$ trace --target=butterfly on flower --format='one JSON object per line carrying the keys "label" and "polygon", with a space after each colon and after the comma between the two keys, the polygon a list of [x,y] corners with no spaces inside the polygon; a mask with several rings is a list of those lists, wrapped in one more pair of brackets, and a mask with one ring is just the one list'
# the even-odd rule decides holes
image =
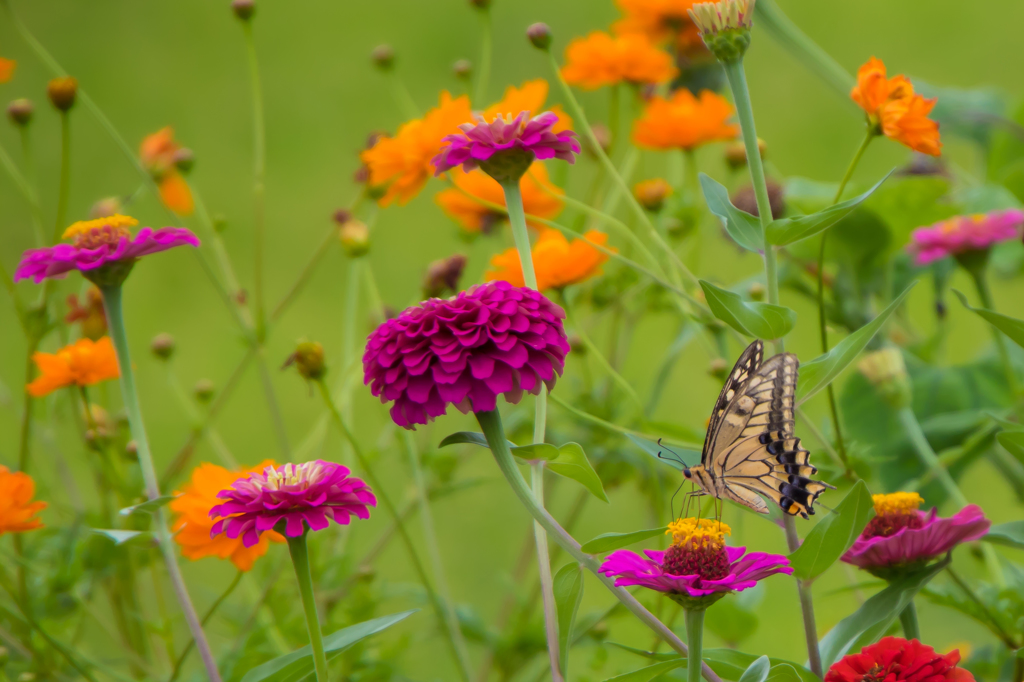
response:
{"label": "butterfly on flower", "polygon": [[814,513],[813,505],[819,494],[834,487],[811,478],[817,471],[809,462],[809,453],[794,435],[794,405],[799,362],[795,355],[784,352],[764,361],[763,342],[755,341],[743,352],[729,375],[717,401],[708,426],[700,464],[683,468],[683,476],[700,488],[696,494],[734,501],[766,515],[769,509],[763,497],[775,502],[785,514],[807,516]]}

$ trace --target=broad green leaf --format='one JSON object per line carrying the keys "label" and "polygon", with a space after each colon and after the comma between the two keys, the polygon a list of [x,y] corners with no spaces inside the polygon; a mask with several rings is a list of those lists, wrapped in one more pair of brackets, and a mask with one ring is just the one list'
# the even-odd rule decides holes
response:
{"label": "broad green leaf", "polygon": [[[705,649],[703,653],[703,659],[714,671],[725,679],[736,680],[760,657],[730,649],[720,648],[722,649]],[[782,677],[775,678],[777,672],[783,673],[787,667],[797,675],[796,679],[800,682],[820,682],[819,678],[802,666],[783,659],[769,658],[772,668],[769,680],[776,679],[780,682],[788,678]]]}
{"label": "broad green leaf", "polygon": [[120,545],[141,535],[148,535],[148,533],[143,531],[122,530],[114,529],[92,529],[92,532],[102,535],[112,540],[116,545]]}
{"label": "broad green leaf", "polygon": [[739,682],[766,682],[771,671],[771,665],[768,657],[763,655],[757,659],[750,665],[739,679]]}
{"label": "broad green leaf", "polygon": [[742,334],[766,340],[778,339],[783,337],[791,331],[796,322],[796,313],[788,308],[767,303],[744,301],[740,295],[701,280],[700,284],[705,295],[708,305],[715,317]]}
{"label": "broad green leaf", "polygon": [[554,459],[548,461],[546,465],[548,469],[557,474],[574,480],[580,483],[594,495],[605,502],[609,502],[600,478],[590,463],[582,447],[576,443],[569,443],[558,447],[558,456]]}
{"label": "broad green leaf", "polygon": [[731,202],[726,188],[705,174],[700,173],[700,182],[709,210],[721,220],[726,230],[736,243],[748,250],[758,253],[764,252],[762,227],[758,218],[735,207]]}
{"label": "broad green leaf", "polygon": [[[440,442],[438,447],[441,448],[455,444],[473,444],[488,448],[489,446],[485,437],[482,433],[474,432],[456,432],[446,437]],[[510,441],[510,447],[515,447]]]}
{"label": "broad green leaf", "polygon": [[545,443],[536,443],[531,445],[512,447],[511,451],[514,456],[527,460],[539,460],[550,461],[557,458],[559,454],[559,450],[556,446]]}
{"label": "broad green leaf", "polygon": [[573,562],[562,567],[553,578],[553,593],[556,605],[559,634],[560,665],[564,677],[568,678],[567,667],[568,650],[572,641],[572,633],[579,606],[583,595],[583,579],[581,566],[577,563]]}
{"label": "broad green leaf", "polygon": [[991,527],[988,533],[981,539],[993,543],[1013,547],[1019,549],[1024,549],[1024,521],[1012,521]]}
{"label": "broad green leaf", "polygon": [[863,194],[820,211],[812,214],[793,218],[785,218],[774,221],[767,227],[767,239],[770,244],[781,246],[787,245],[816,235],[831,227],[845,217],[870,196],[891,175],[892,171]]}
{"label": "broad green leaf", "polygon": [[612,678],[608,678],[605,682],[648,682],[663,674],[687,665],[687,659],[678,659],[658,663],[632,672],[616,676]]}
{"label": "broad green leaf", "polygon": [[581,550],[588,554],[602,554],[626,547],[646,539],[666,534],[666,527],[623,533],[607,533],[597,536],[588,542],[582,545]]}
{"label": "broad green leaf", "polygon": [[[742,604],[738,598],[722,599],[715,604],[715,608],[706,610],[705,625],[706,630],[714,634],[730,646],[737,646],[744,642],[756,632],[760,624],[760,620],[755,612]],[[740,594],[746,595],[749,589]]]}
{"label": "broad green leaf", "polygon": [[918,227],[931,224],[960,213],[960,207],[947,198],[950,187],[950,181],[944,177],[932,175],[933,176],[907,176],[893,179],[877,190],[863,205],[881,218],[891,231],[890,252],[902,248],[909,240],[910,233]]}
{"label": "broad green leaf", "polygon": [[684,466],[693,466],[699,463],[701,459],[701,452],[673,446],[664,446],[644,438],[630,434],[626,434],[627,438],[649,455],[662,463],[681,471]]}
{"label": "broad green leaf", "polygon": [[798,388],[798,404],[804,402],[816,393],[827,386],[848,366],[854,361],[892,314],[902,303],[916,283],[916,281],[909,286],[884,310],[870,322],[848,336],[826,354],[800,366],[800,382]]}
{"label": "broad green leaf", "polygon": [[1003,431],[998,433],[996,437],[1000,445],[1019,461],[1024,464],[1024,431],[1015,430],[1013,431]]}
{"label": "broad green leaf", "polygon": [[770,674],[767,679],[767,682],[800,682],[802,678],[796,669],[791,664],[784,663],[771,667]]}
{"label": "broad green leaf", "polygon": [[959,291],[954,289],[953,292],[960,300],[963,305],[993,326],[1005,334],[1018,345],[1024,347],[1024,321],[1020,320],[983,308],[976,308],[970,305],[965,295]]}
{"label": "broad green leaf", "polygon": [[827,515],[813,527],[800,547],[788,557],[797,577],[807,580],[812,580],[820,575],[845,553],[854,542],[874,514],[872,497],[863,480],[859,480],[833,512]]}
{"label": "broad green leaf", "polygon": [[[534,444],[520,447],[508,440],[508,444],[513,455],[526,459],[536,460],[540,459],[547,460],[557,458],[557,447],[547,444]],[[456,432],[444,438],[437,447],[441,448],[455,444],[472,444],[489,449],[489,445],[484,434],[477,432]]]}
{"label": "broad green leaf", "polygon": [[[252,669],[246,673],[240,682],[298,682],[311,675],[314,667],[310,645],[308,645],[293,652],[276,658]],[[328,660],[332,659],[341,654],[345,649],[359,641],[384,630],[412,615],[416,610],[411,610],[359,623],[335,632],[325,637],[323,641]]]}
{"label": "broad green leaf", "polygon": [[175,499],[178,495],[164,495],[144,502],[139,504],[120,509],[119,514],[126,516],[138,513],[152,513]]}
{"label": "broad green leaf", "polygon": [[856,612],[839,622],[820,642],[820,649],[823,667],[826,671],[837,661],[851,651],[856,651],[879,640],[896,621],[903,610],[912,600],[919,590],[948,565],[948,558],[921,571],[908,575],[893,582],[887,587],[867,600]]}
{"label": "broad green leaf", "polygon": [[658,653],[644,650],[614,642],[609,642],[610,645],[625,651],[648,659],[662,662],[669,661],[686,660],[681,658],[680,655],[674,652],[664,652]]}

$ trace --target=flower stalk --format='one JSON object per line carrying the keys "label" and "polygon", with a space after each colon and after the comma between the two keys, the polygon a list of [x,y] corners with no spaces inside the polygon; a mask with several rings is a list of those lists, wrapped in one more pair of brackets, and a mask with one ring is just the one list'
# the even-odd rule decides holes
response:
{"label": "flower stalk", "polygon": [[70,187],[70,127],[68,111],[60,111],[61,125],[61,157],[57,208],[55,225],[52,243],[57,243],[66,225],[66,218]]}
{"label": "flower stalk", "polygon": [[685,613],[685,621],[687,636],[688,653],[687,662],[687,682],[698,682],[701,678],[701,669],[703,645],[703,633],[705,609],[687,609]]}
{"label": "flower stalk", "polygon": [[918,619],[915,605],[912,599],[900,614],[899,619],[906,639],[921,639]]}
{"label": "flower stalk", "polygon": [[[1001,331],[989,325],[1010,391],[1014,402],[1021,398],[1021,386],[1011,360],[1005,337]],[[995,311],[995,306],[986,277],[986,267],[967,268],[973,280],[975,287],[983,308]]]}
{"label": "flower stalk", "polygon": [[246,44],[252,93],[254,140],[253,154],[254,172],[253,198],[254,204],[254,312],[257,338],[262,342],[266,333],[265,322],[263,277],[266,234],[265,217],[265,148],[266,140],[264,108],[260,73],[251,20],[242,22]]}
{"label": "flower stalk", "polygon": [[308,632],[312,651],[317,682],[328,682],[328,670],[321,629],[315,600],[306,539],[308,531],[294,537],[288,537],[288,546],[299,587]]}

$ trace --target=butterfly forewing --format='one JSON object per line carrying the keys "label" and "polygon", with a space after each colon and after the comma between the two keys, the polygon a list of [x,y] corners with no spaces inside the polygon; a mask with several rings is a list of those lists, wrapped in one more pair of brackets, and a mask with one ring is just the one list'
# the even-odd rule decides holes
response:
{"label": "butterfly forewing", "polygon": [[736,398],[738,391],[759,368],[763,359],[763,343],[758,340],[748,346],[739,358],[728,376],[716,403],[710,419],[702,453],[701,463],[708,466],[721,432],[720,427],[728,411],[729,406]]}

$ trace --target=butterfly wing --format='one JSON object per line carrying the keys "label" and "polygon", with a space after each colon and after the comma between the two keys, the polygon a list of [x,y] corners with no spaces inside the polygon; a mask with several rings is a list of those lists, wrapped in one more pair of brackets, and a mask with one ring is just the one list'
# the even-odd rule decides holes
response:
{"label": "butterfly wing", "polygon": [[701,463],[710,470],[709,465],[709,457],[715,450],[721,435],[721,429],[728,412],[729,405],[734,401],[737,395],[737,390],[745,384],[757,371],[763,361],[763,344],[760,340],[756,340],[748,346],[740,356],[726,380],[715,406],[709,422],[702,453]]}
{"label": "butterfly wing", "polygon": [[768,509],[758,495],[771,499],[786,513],[806,517],[814,513],[813,504],[819,494],[832,486],[810,479],[817,471],[809,462],[809,452],[801,447],[799,438],[794,437],[794,404],[799,362],[794,354],[779,354],[762,363],[735,392],[734,396],[722,412],[717,434],[709,453],[711,474],[720,480],[736,500],[764,514]]}

